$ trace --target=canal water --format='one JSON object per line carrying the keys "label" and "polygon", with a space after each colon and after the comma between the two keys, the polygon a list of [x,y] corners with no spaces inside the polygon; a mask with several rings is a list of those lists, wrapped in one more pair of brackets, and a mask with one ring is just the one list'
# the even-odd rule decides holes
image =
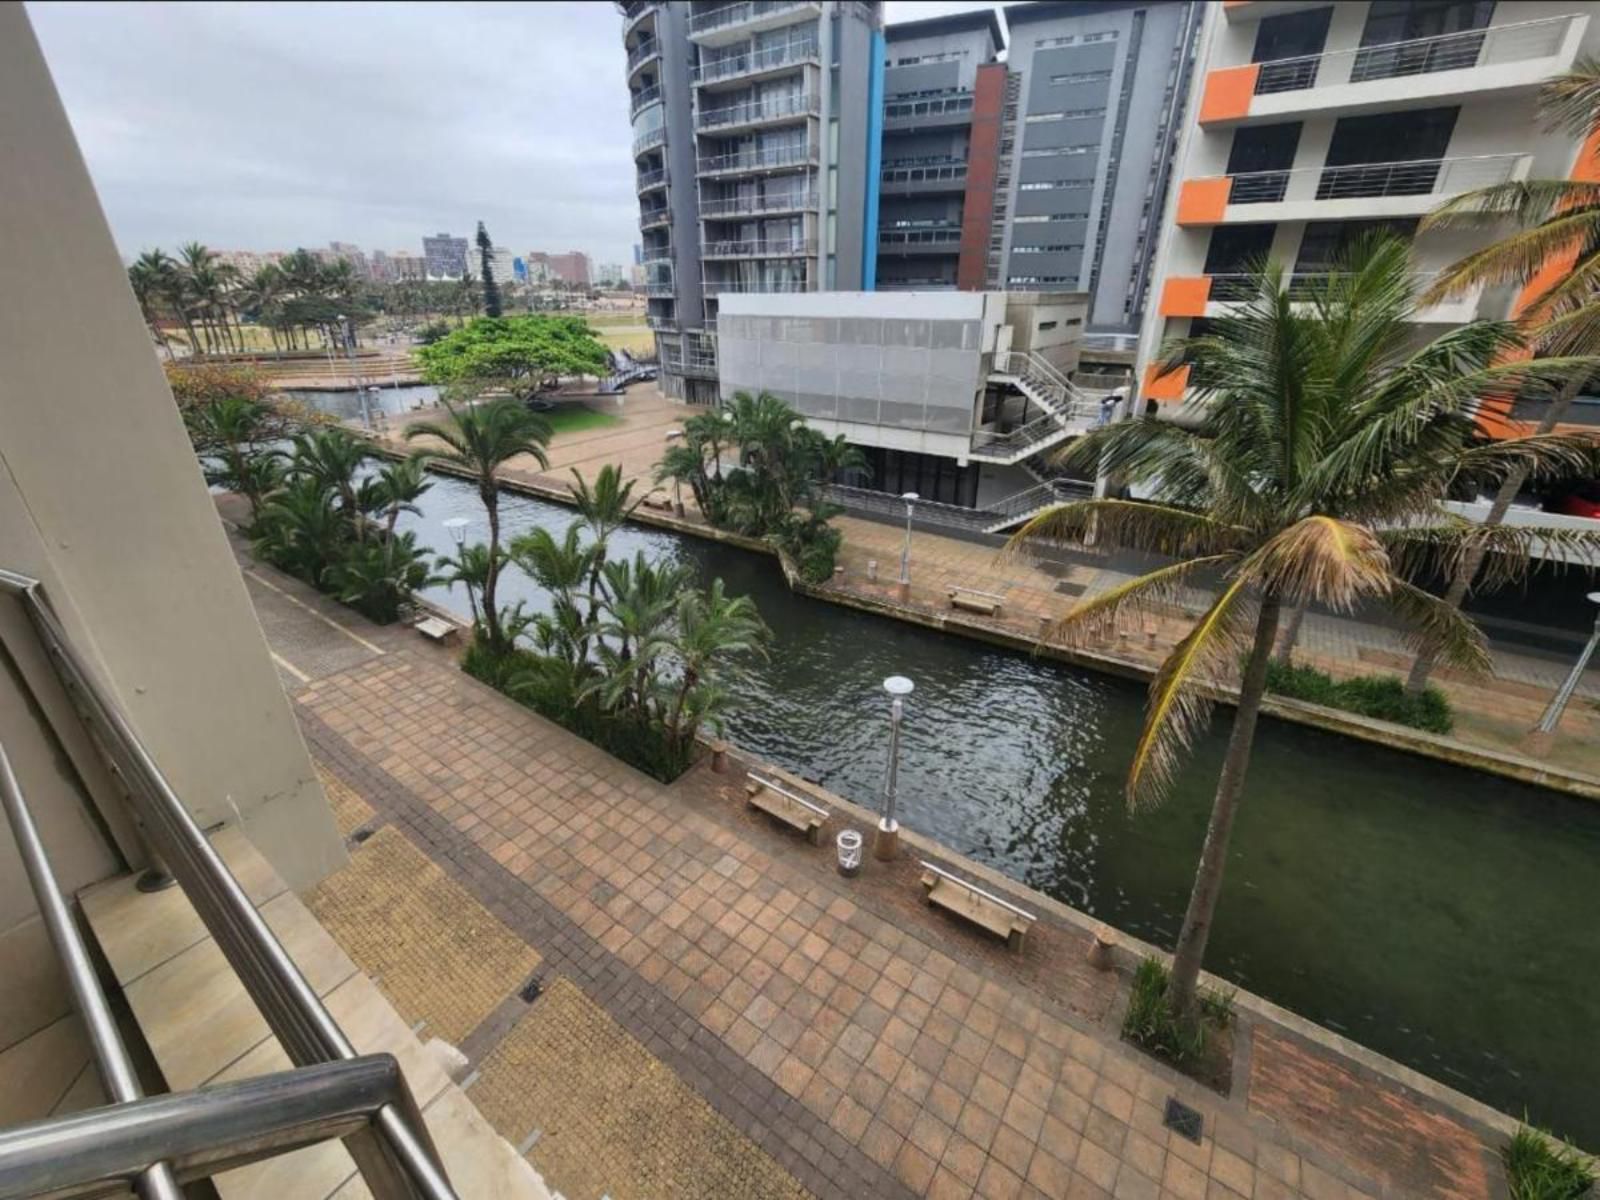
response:
{"label": "canal water", "polygon": [[[1600,1037],[1599,805],[1272,720],[1262,721],[1207,967],[1256,993],[1512,1114],[1531,1117],[1600,1150]],[[663,531],[631,527],[616,533],[611,554],[684,562],[754,598],[774,634],[770,658],[738,669],[726,731],[734,744],[871,808],[881,803],[887,706],[880,681],[897,672],[915,680],[904,730],[899,802],[903,823],[1054,897],[1154,943],[1170,947],[1180,924],[1218,770],[1227,721],[1215,721],[1165,807],[1130,815],[1120,788],[1143,715],[1143,687],[793,595],[771,558]],[[454,551],[441,521],[469,517],[469,541],[487,537],[482,509],[470,485],[437,475],[419,517],[401,522],[441,554]],[[501,501],[507,535],[539,524],[561,533],[573,513],[553,504],[506,494]],[[502,599],[544,606],[540,590],[514,569],[502,584]],[[465,615],[466,596],[440,588],[429,596]]]}

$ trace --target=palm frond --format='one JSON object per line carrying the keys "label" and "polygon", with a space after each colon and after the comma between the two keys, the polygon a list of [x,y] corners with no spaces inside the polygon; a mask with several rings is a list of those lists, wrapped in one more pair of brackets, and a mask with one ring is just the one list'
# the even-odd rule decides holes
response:
{"label": "palm frond", "polygon": [[1165,505],[1133,501],[1101,499],[1055,505],[1027,521],[1007,540],[1002,556],[1023,555],[1043,543],[1058,542],[1083,545],[1090,539],[1104,539],[1116,545],[1145,552],[1180,557],[1229,549],[1236,544],[1243,532],[1200,513]]}
{"label": "palm frond", "polygon": [[1519,471],[1535,482],[1586,476],[1600,470],[1600,432],[1533,434],[1476,445],[1461,452],[1458,464],[1462,473],[1499,481]]}
{"label": "palm frond", "polygon": [[1546,118],[1547,128],[1564,129],[1581,137],[1588,135],[1600,124],[1600,58],[1585,56],[1576,61],[1568,71],[1546,81],[1540,91],[1539,105]]}
{"label": "palm frond", "polygon": [[1430,525],[1385,530],[1380,537],[1387,549],[1394,572],[1405,579],[1432,576],[1454,579],[1470,563],[1481,559],[1475,577],[1479,586],[1492,590],[1521,581],[1543,561],[1554,567],[1569,565],[1600,566],[1600,533],[1563,527],[1515,524],[1485,525],[1459,518]]}
{"label": "palm frond", "polygon": [[1135,810],[1159,804],[1169,792],[1185,752],[1204,728],[1213,704],[1205,685],[1213,682],[1216,668],[1237,662],[1248,642],[1254,608],[1249,602],[1251,580],[1237,575],[1165,660],[1152,683],[1145,723],[1135,750],[1125,787],[1128,805]]}
{"label": "palm frond", "polygon": [[1190,578],[1209,569],[1221,569],[1239,560],[1237,554],[1221,554],[1188,559],[1128,580],[1096,595],[1082,599],[1063,616],[1046,628],[1045,640],[1061,641],[1068,645],[1082,645],[1097,633],[1116,628],[1124,618],[1131,616],[1142,622],[1143,617],[1169,613],[1179,604]]}
{"label": "palm frond", "polygon": [[1485,674],[1492,670],[1492,662],[1483,633],[1453,605],[1397,577],[1385,598],[1386,606],[1404,621],[1408,646],[1415,655],[1425,655],[1472,674]]}
{"label": "palm frond", "polygon": [[1423,305],[1433,304],[1458,295],[1474,287],[1526,282],[1534,278],[1549,262],[1574,253],[1579,246],[1593,245],[1600,235],[1600,184],[1561,184],[1575,195],[1574,204],[1469,254],[1442,271],[1420,299]]}
{"label": "palm frond", "polygon": [[1280,596],[1288,604],[1318,603],[1348,613],[1364,599],[1387,594],[1391,580],[1389,559],[1380,539],[1365,526],[1323,515],[1306,517],[1273,536],[1240,565],[1239,575]]}

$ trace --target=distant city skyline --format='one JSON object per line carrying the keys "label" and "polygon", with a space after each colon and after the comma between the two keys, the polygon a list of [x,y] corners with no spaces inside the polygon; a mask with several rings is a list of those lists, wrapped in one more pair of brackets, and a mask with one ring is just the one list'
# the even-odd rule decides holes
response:
{"label": "distant city skyline", "polygon": [[[31,0],[26,5],[123,255],[195,240],[220,249],[265,252],[352,242],[368,250],[420,252],[420,239],[442,229],[469,237],[482,219],[500,247],[579,248],[595,262],[630,263],[639,228],[617,12],[610,4],[146,4],[128,5]],[[901,21],[993,4],[895,0],[885,5],[886,20]],[[518,45],[516,70],[479,77],[483,46]],[[418,63],[451,64],[447,70],[417,71]],[[173,87],[173,70],[181,62],[183,87]]]}

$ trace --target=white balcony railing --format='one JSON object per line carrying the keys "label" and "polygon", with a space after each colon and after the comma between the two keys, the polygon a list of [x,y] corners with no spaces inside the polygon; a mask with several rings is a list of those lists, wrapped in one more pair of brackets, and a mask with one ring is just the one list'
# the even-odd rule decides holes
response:
{"label": "white balcony railing", "polygon": [[699,108],[696,119],[697,128],[706,130],[724,127],[746,125],[818,115],[820,111],[818,95],[806,92],[767,96],[712,108]]}
{"label": "white balcony railing", "polygon": [[671,210],[667,208],[647,210],[641,213],[640,222],[641,231],[667,225],[671,219]]}
{"label": "white balcony railing", "polygon": [[633,143],[633,153],[635,157],[664,144],[666,139],[666,130],[664,125],[646,130],[635,136]]}
{"label": "white balcony railing", "polygon": [[702,156],[698,163],[698,173],[702,175],[756,171],[795,166],[814,165],[818,160],[817,148],[804,144],[753,149],[718,155]]}
{"label": "white balcony railing", "polygon": [[802,39],[700,62],[694,71],[694,82],[704,84],[733,79],[748,75],[816,61],[819,55],[818,45],[814,40]]}
{"label": "white balcony railing", "polygon": [[802,211],[816,208],[818,195],[812,191],[797,193],[783,193],[772,195],[702,198],[699,209],[700,215],[706,218],[717,218],[777,212]]}
{"label": "white balcony railing", "polygon": [[[1257,292],[1259,281],[1257,276],[1242,272],[1212,274],[1208,297],[1210,303],[1242,303],[1253,299]],[[1292,301],[1308,301],[1338,275],[1331,271],[1297,270],[1288,276],[1286,287]],[[1414,292],[1420,295],[1436,278],[1437,272],[1412,272],[1412,284]]]}
{"label": "white balcony railing", "polygon": [[666,185],[668,178],[666,168],[637,173],[636,188],[637,192],[644,192]]}
{"label": "white balcony railing", "polygon": [[630,107],[630,115],[637,115],[638,112],[649,104],[660,101],[662,93],[660,85],[652,85],[631,94]]}
{"label": "white balcony railing", "polygon": [[647,264],[672,261],[672,252],[670,246],[655,247],[650,245],[642,248],[640,258],[641,264]]}
{"label": "white balcony railing", "polygon": [[1560,49],[1574,20],[1578,17],[1574,14],[1323,53],[1261,62],[1254,90],[1258,95],[1419,75],[1554,56]]}
{"label": "white balcony railing", "polygon": [[1446,196],[1504,183],[1517,176],[1520,165],[1528,161],[1529,156],[1516,153],[1379,163],[1350,164],[1278,171],[1249,172],[1232,175],[1228,204],[1245,204],[1403,196]]}
{"label": "white balcony railing", "polygon": [[690,34],[701,34],[714,30],[728,28],[764,17],[803,7],[815,6],[815,0],[742,0],[742,2],[727,4],[693,14],[690,20]]}
{"label": "white balcony railing", "polygon": [[659,54],[660,46],[659,40],[653,36],[645,39],[628,52],[627,61],[627,70],[630,74],[639,66],[650,58]]}

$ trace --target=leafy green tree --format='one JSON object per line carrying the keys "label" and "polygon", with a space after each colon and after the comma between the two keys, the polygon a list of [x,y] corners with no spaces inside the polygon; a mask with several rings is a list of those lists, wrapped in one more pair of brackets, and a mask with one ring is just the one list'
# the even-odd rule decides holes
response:
{"label": "leafy green tree", "polygon": [[[1535,179],[1514,181],[1463,194],[1444,203],[1422,223],[1423,230],[1514,226],[1514,231],[1461,259],[1441,273],[1424,299],[1441,300],[1480,288],[1509,285],[1530,290],[1533,299],[1519,315],[1531,347],[1544,354],[1600,355],[1600,182]],[[1600,59],[1583,59],[1572,70],[1547,82],[1539,99],[1552,127],[1565,128],[1586,140],[1600,130]],[[1443,597],[1448,605],[1459,609],[1485,569],[1486,546],[1466,554],[1456,566]],[[1577,373],[1544,408],[1533,432],[1548,435],[1564,420],[1588,377]],[[1516,496],[1528,482],[1529,468],[1510,471],[1497,488],[1482,524],[1500,527]],[[1417,657],[1406,683],[1407,694],[1416,695],[1425,687],[1435,664],[1430,655]],[[1509,407],[1510,392],[1488,401],[1490,409]],[[1553,275],[1546,269],[1553,264],[1567,267]]]}
{"label": "leafy green tree", "polygon": [[556,386],[561,377],[604,375],[610,367],[607,349],[580,318],[534,315],[481,318],[416,351],[426,380],[437,385],[461,384],[503,391],[523,402],[542,391]]}
{"label": "leafy green tree", "polygon": [[477,227],[476,242],[479,251],[483,296],[483,306],[486,317],[499,319],[502,315],[501,299],[498,285],[493,273],[492,256],[493,247],[484,223],[480,220]]}
{"label": "leafy green tree", "polygon": [[[1476,528],[1442,517],[1439,503],[1451,481],[1464,473],[1495,480],[1524,464],[1539,469],[1569,467],[1585,458],[1581,442],[1552,436],[1478,445],[1472,413],[1476,397],[1488,387],[1557,385],[1583,362],[1500,363],[1518,333],[1507,323],[1476,322],[1415,345],[1414,302],[1404,250],[1391,240],[1357,247],[1329,279],[1291,300],[1285,271],[1275,263],[1257,271],[1250,298],[1213,323],[1210,334],[1173,345],[1168,366],[1187,360],[1202,416],[1195,429],[1148,417],[1096,429],[1063,457],[1070,464],[1104,469],[1152,492],[1153,501],[1095,500],[1056,506],[1026,523],[1011,540],[1015,549],[1053,542],[1126,546],[1176,561],[1079,603],[1055,627],[1067,639],[1149,608],[1164,609],[1187,586],[1214,581],[1212,602],[1158,669],[1126,785],[1130,806],[1141,807],[1164,799],[1194,738],[1206,726],[1213,690],[1242,665],[1237,703],[1205,841],[1176,949],[1167,997],[1177,1018],[1195,1020],[1197,982],[1222,885],[1229,841],[1246,777],[1273,644],[1282,607],[1315,603],[1346,613],[1364,605],[1386,606],[1408,624],[1418,645],[1467,670],[1483,671],[1489,662],[1481,634],[1459,614],[1407,578],[1423,560],[1458,555],[1481,536]],[[1535,540],[1525,535],[1491,539],[1502,572],[1525,571]],[[1566,550],[1586,545],[1575,535],[1558,539]]]}
{"label": "leafy green tree", "polygon": [[449,416],[444,422],[414,423],[405,430],[406,439],[433,438],[443,447],[427,449],[426,454],[469,471],[474,477],[489,521],[489,562],[482,590],[484,629],[491,652],[497,653],[509,648],[496,605],[496,586],[502,562],[497,471],[507,461],[526,453],[543,467],[549,465],[545,450],[552,433],[549,423],[512,397],[501,397],[465,407],[444,400]]}

